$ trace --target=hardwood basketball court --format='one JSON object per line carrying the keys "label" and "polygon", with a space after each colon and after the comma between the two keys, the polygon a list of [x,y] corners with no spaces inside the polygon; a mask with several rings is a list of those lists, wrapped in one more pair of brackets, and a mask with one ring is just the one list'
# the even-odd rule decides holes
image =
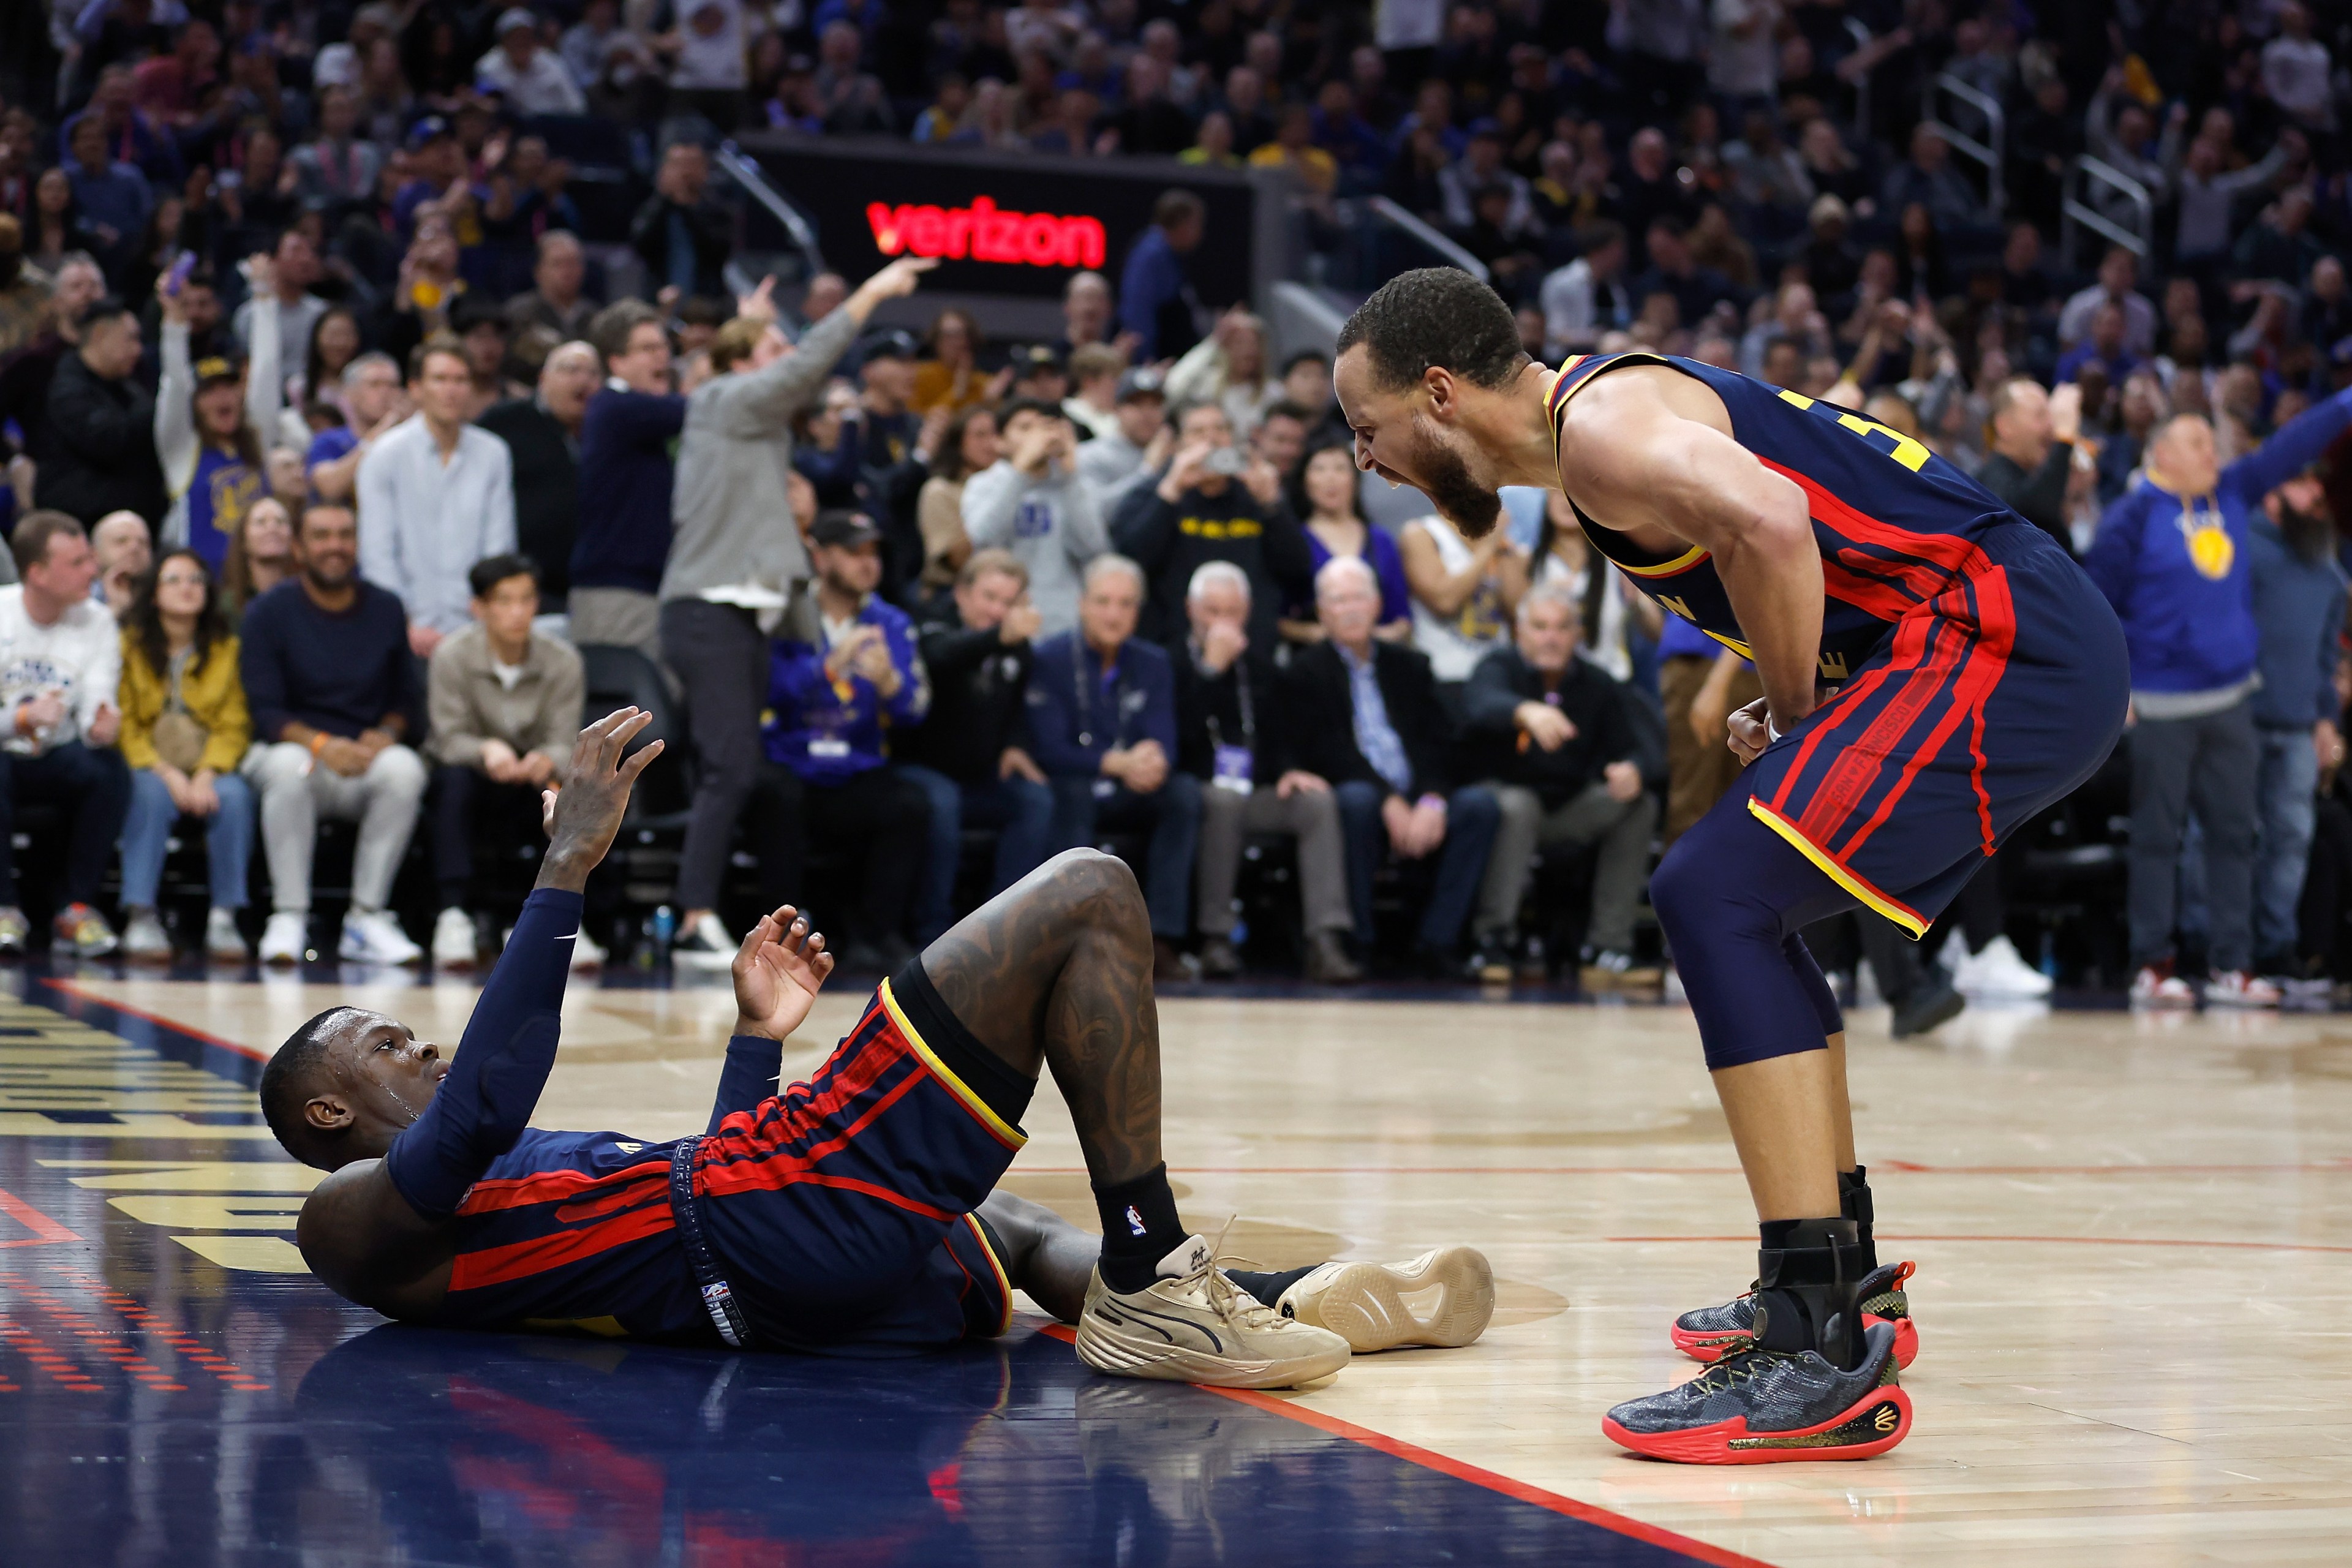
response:
{"label": "hardwood basketball court", "polygon": [[[1361,1358],[1323,1388],[1241,1400],[1091,1378],[1027,1319],[949,1456],[922,1451],[927,1536],[865,1528],[854,1504],[813,1524],[737,1498],[729,1540],[865,1542],[863,1561],[1121,1561],[1143,1531],[1172,1562],[1252,1562],[1323,1543],[1325,1560],[2006,1563],[2343,1562],[2352,1524],[2352,1433],[2335,1384],[2352,1359],[2337,1304],[2352,1292],[2352,1024],[2326,1016],[1974,1010],[1923,1042],[1889,1043],[1883,1009],[1856,1014],[1851,1040],[1857,1120],[1879,1206],[1882,1257],[1916,1258],[1915,1436],[1877,1461],[1690,1469],[1633,1458],[1600,1436],[1604,1408],[1696,1371],[1666,1342],[1670,1318],[1746,1287],[1756,1246],[1746,1194],[1685,1009],[1382,995],[1243,997],[1203,992],[1162,999],[1168,1158],[1188,1220],[1264,1267],[1474,1243],[1505,1282],[1496,1324],[1475,1348]],[[860,1368],[580,1342],[383,1331],[310,1281],[287,1237],[310,1177],[270,1143],[244,1087],[276,1040],[325,1005],[357,1001],[454,1044],[475,989],[336,973],[167,981],[95,968],[25,976],[22,1003],[0,1008],[0,1529],[36,1562],[415,1561],[428,1537],[463,1562],[651,1532],[609,1562],[730,1562],[696,1532],[690,1467],[629,1436],[549,1440],[550,1424],[633,1399],[743,1420],[828,1400],[835,1422],[925,1399],[973,1365],[900,1366],[886,1397]],[[575,984],[541,1122],[668,1139],[703,1123],[734,1008],[721,975],[666,989]],[[1041,1091],[1008,1185],[1092,1226],[1083,1166],[1059,1098]],[[374,1397],[377,1440],[351,1461],[313,1420],[347,1374],[431,1394],[413,1422]],[[384,1436],[433,1428],[466,1525],[422,1521]],[[788,1077],[813,1068],[864,999],[830,993],[784,1060]],[[526,1479],[483,1480],[534,1432],[551,1456]],[[623,1518],[596,1510],[662,1474],[670,1501]],[[784,1454],[760,1470],[792,1486],[816,1459]],[[581,1470],[608,1449],[635,1470]]]}

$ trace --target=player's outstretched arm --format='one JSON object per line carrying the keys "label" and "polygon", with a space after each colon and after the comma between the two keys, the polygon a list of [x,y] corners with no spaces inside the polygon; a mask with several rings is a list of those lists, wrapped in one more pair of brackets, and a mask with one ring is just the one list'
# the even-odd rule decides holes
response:
{"label": "player's outstretched arm", "polygon": [[[1655,528],[1708,552],[1750,646],[1775,726],[1785,732],[1814,707],[1824,598],[1822,567],[1802,489],[1769,468],[1728,436],[1728,416],[1711,390],[1686,381],[1671,393],[1675,400],[1705,399],[1713,408],[1681,408],[1654,384],[1631,374],[1600,378],[1572,402],[1560,445],[1561,466],[1578,506],[1601,524],[1620,531]],[[1713,414],[1721,425],[1694,414]]]}
{"label": "player's outstretched arm", "polygon": [[[661,748],[657,742],[624,761],[623,752],[650,717],[625,708],[583,731],[565,784],[552,807],[551,839],[537,884],[474,1010],[451,1066],[421,1114],[395,1138],[383,1159],[356,1161],[332,1173],[312,1192],[298,1223],[297,1244],[320,1279],[349,1299],[398,1316],[438,1300],[450,1254],[441,1230],[475,1181],[523,1131],[551,1068],[560,1034],[560,1010],[587,875],[611,847],[635,778]],[[384,1020],[370,1027],[385,1037],[362,1043],[389,1049],[420,1049],[405,1029]]]}
{"label": "player's outstretched arm", "polygon": [[822,933],[814,931],[793,906],[784,905],[761,920],[747,936],[731,968],[739,1012],[706,1132],[714,1135],[729,1115],[751,1110],[774,1094],[780,1079],[782,1043],[803,1020],[835,963]]}

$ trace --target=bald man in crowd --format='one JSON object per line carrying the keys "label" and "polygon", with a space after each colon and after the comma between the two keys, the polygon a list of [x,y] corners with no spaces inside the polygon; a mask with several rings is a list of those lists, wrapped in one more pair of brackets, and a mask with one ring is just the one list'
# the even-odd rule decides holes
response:
{"label": "bald man in crowd", "polygon": [[477,423],[505,441],[512,453],[517,546],[541,571],[542,612],[563,611],[578,518],[580,439],[588,402],[603,377],[603,364],[595,349],[583,341],[562,342],[547,356],[532,397],[509,399],[488,409]]}

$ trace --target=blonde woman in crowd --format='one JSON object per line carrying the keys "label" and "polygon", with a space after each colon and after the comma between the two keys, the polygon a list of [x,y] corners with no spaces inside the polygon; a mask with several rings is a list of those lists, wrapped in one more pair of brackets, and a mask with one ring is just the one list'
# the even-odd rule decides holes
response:
{"label": "blonde woman in crowd", "polygon": [[1246,441],[1268,406],[1284,397],[1283,383],[1272,373],[1265,325],[1260,318],[1238,307],[1221,316],[1213,331],[1169,368],[1164,391],[1170,407],[1181,408],[1213,401],[1223,408],[1238,441]]}
{"label": "blonde woman in crowd", "polygon": [[1508,644],[1516,606],[1528,582],[1528,560],[1512,545],[1507,530],[1498,527],[1475,542],[1468,540],[1445,518],[1433,513],[1404,524],[1398,545],[1412,601],[1413,646],[1429,658],[1441,690],[1458,689],[1486,654]]}
{"label": "blonde woman in crowd", "polygon": [[919,584],[926,595],[950,587],[972,549],[962,521],[962,496],[968,478],[994,465],[1000,454],[999,432],[993,413],[984,406],[963,410],[948,426],[918,500],[918,519],[923,551]]}
{"label": "blonde woman in crowd", "polygon": [[292,512],[288,503],[273,496],[257,500],[247,511],[231,541],[221,581],[220,596],[226,614],[238,618],[254,600],[294,574]]}

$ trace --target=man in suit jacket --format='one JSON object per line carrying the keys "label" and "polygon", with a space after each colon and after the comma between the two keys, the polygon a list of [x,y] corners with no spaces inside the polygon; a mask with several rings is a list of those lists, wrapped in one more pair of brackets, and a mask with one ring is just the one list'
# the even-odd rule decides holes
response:
{"label": "man in suit jacket", "polygon": [[1051,843],[1055,849],[1092,846],[1100,828],[1136,827],[1150,832],[1144,886],[1154,936],[1155,976],[1169,981],[1192,977],[1181,953],[1202,809],[1200,780],[1177,769],[1178,735],[1171,661],[1163,648],[1134,637],[1145,590],[1142,570],[1126,556],[1097,555],[1084,569],[1076,628],[1037,643],[1026,697],[1034,757],[1047,775],[1055,804]]}
{"label": "man in suit jacket", "polygon": [[1463,976],[1457,952],[1499,824],[1499,805],[1490,789],[1456,782],[1454,728],[1439,700],[1428,658],[1414,649],[1374,638],[1381,593],[1370,569],[1358,557],[1335,557],[1316,575],[1317,610],[1327,638],[1294,658],[1286,685],[1286,714],[1296,767],[1329,782],[1338,796],[1348,848],[1349,889],[1358,940],[1369,949],[1373,935],[1371,888],[1383,837],[1401,860],[1434,859],[1435,871],[1418,931],[1416,961],[1431,976]]}

